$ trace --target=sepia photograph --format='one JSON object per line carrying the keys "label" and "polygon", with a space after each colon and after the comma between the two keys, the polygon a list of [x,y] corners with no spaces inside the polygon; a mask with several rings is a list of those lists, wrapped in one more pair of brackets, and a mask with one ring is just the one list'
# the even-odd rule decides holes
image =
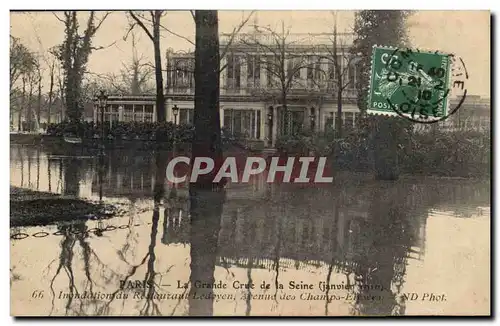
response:
{"label": "sepia photograph", "polygon": [[10,169],[10,315],[16,317],[261,316],[301,317],[492,316],[491,205],[491,12],[479,10],[164,10],[122,10],[10,11],[9,155]]}

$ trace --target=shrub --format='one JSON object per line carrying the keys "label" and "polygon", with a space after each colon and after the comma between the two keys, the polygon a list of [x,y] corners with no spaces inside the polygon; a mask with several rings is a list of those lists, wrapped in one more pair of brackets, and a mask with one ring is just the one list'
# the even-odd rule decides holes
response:
{"label": "shrub", "polygon": [[175,125],[170,122],[113,122],[111,126],[106,121],[102,126],[101,123],[86,122],[74,123],[66,121],[55,124],[50,124],[47,128],[47,134],[54,136],[76,136],[89,139],[101,137],[101,127],[103,128],[104,134],[104,138],[115,139],[121,139],[130,140],[135,139],[147,141],[155,140],[158,136],[163,141],[171,141],[175,137],[177,142],[191,142],[194,128],[190,125]]}

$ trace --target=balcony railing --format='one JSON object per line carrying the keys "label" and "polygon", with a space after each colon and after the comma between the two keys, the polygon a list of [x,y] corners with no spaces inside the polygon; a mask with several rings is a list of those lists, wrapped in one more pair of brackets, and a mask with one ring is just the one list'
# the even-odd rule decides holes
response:
{"label": "balcony railing", "polygon": [[[285,42],[291,45],[308,45],[312,46],[322,44],[331,44],[333,39],[333,34],[329,33],[291,33],[286,36]],[[278,38],[282,37],[278,33],[274,34],[263,32],[257,32],[253,33],[241,33],[235,36],[232,44],[252,44],[256,42],[269,45],[276,43],[276,35]],[[341,43],[345,46],[352,45],[354,38],[354,34],[350,33],[338,33],[337,36]],[[232,36],[231,34],[224,33],[220,35],[220,44],[223,45],[228,44]]]}
{"label": "balcony railing", "polygon": [[[220,87],[221,95],[259,96],[263,96],[267,95],[278,94],[281,92],[281,88],[277,87],[262,87],[256,86],[238,87],[234,87],[234,85],[227,85]],[[314,96],[314,95],[331,97],[336,98],[337,95],[334,87],[326,85],[320,85],[308,83],[304,83],[304,85],[295,85],[289,89],[287,93],[292,96]],[[169,88],[167,94],[176,95],[194,95],[194,88]],[[348,88],[343,91],[343,97],[347,99],[353,99],[357,97],[357,90],[352,88]]]}

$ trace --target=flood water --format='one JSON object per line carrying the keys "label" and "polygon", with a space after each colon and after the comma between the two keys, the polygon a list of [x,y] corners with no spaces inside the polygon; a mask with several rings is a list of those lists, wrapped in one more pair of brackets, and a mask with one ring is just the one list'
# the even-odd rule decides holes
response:
{"label": "flood water", "polygon": [[[229,185],[225,192],[200,194],[193,202],[186,189],[165,184],[166,192],[160,199],[152,195],[158,175],[153,153],[131,153],[116,151],[106,153],[101,181],[98,175],[98,160],[93,154],[76,150],[62,153],[42,147],[10,145],[10,186],[96,200],[101,196],[105,202],[120,205],[125,213],[111,219],[68,222],[41,227],[11,227],[11,234],[21,233],[30,235],[22,239],[11,239],[11,311],[13,315],[165,315],[304,315],[409,315],[490,314],[490,180],[458,180],[431,178],[403,178],[396,182],[381,182],[354,175],[344,182],[317,188],[295,184],[270,184],[258,179],[247,185]],[[207,283],[216,284],[215,288],[205,288]],[[104,232],[89,232],[98,228]]]}

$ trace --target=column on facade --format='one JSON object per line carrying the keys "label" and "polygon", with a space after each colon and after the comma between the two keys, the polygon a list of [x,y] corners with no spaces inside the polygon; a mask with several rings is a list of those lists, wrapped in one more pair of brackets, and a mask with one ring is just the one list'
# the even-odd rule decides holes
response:
{"label": "column on facade", "polygon": [[145,106],[146,105],[142,104],[142,122],[145,122]]}
{"label": "column on facade", "polygon": [[[320,72],[321,80],[322,80],[321,85],[325,87],[327,86],[329,77],[329,69],[328,71],[329,61],[325,58],[321,58],[320,61],[320,68],[322,72],[321,74]],[[324,86],[323,84],[324,82]]]}
{"label": "column on facade", "polygon": [[170,122],[174,122],[173,119],[172,109],[173,105],[172,100],[171,98],[167,98],[166,101],[165,107],[166,113],[166,121]]}
{"label": "column on facade", "polygon": [[273,112],[273,117],[272,136],[272,144],[271,144],[273,148],[275,147],[276,143],[277,132],[278,128],[277,129],[278,123],[278,108],[276,107],[274,107]]}
{"label": "column on facade", "polygon": [[95,124],[98,120],[98,109],[96,105],[94,105],[93,110],[93,120]]}
{"label": "column on facade", "polygon": [[240,62],[240,94],[244,94],[246,93],[248,73],[247,72],[248,66],[246,57],[242,57],[239,62]]}
{"label": "column on facade", "polygon": [[157,107],[156,109],[156,104],[153,104],[153,112],[152,121],[154,122],[158,121],[156,119],[156,113]]}
{"label": "column on facade", "polygon": [[124,120],[123,117],[123,113],[124,109],[123,105],[120,105],[118,108],[118,121],[121,122]]}
{"label": "column on facade", "polygon": [[257,115],[258,110],[256,109],[253,110],[254,114],[254,123],[255,127],[253,136],[252,138],[257,139],[257,134],[258,118],[258,113]]}
{"label": "column on facade", "polygon": [[224,108],[223,106],[219,106],[220,122],[220,127],[222,128],[224,125]]}
{"label": "column on facade", "polygon": [[132,104],[132,121],[136,121],[135,108],[135,104]]}
{"label": "column on facade", "polygon": [[265,106],[265,104],[264,103],[261,109],[260,120],[261,118],[260,131],[260,138],[258,139],[264,139],[266,134],[267,118],[267,109]]}
{"label": "column on facade", "polygon": [[[220,94],[225,94],[226,92],[227,84],[226,86],[227,77],[226,79],[227,73],[227,69],[223,69],[220,74]],[[220,66],[223,67],[227,64],[227,56],[225,56],[220,59]]]}
{"label": "column on facade", "polygon": [[[307,67],[304,67],[300,68],[300,83],[305,85],[307,86]],[[300,59],[302,60],[306,60],[307,64],[309,64],[309,58],[305,57],[307,58]],[[294,66],[295,68],[295,63]]]}
{"label": "column on facade", "polygon": [[261,55],[260,60],[260,87],[263,88],[267,88],[267,72],[266,68],[267,62],[264,61]]}
{"label": "column on facade", "polygon": [[113,115],[113,105],[111,105],[110,104],[108,113],[109,121],[109,125],[110,129],[112,129]]}
{"label": "column on facade", "polygon": [[321,109],[319,105],[318,104],[315,108],[315,115],[316,119],[315,124],[315,131],[319,131],[318,132],[322,130],[321,125]]}

